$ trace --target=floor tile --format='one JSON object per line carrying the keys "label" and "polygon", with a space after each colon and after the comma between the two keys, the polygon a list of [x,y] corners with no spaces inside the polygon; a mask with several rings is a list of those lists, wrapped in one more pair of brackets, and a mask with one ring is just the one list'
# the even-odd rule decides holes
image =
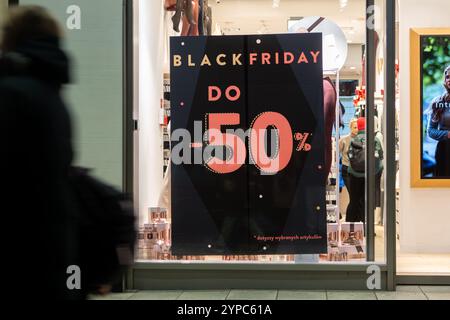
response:
{"label": "floor tile", "polygon": [[326,292],[324,291],[314,291],[294,290],[279,290],[277,299],[280,300],[326,300]]}
{"label": "floor tile", "polygon": [[126,292],[122,293],[113,293],[106,295],[103,296],[99,295],[90,295],[88,299],[91,300],[126,300],[128,299],[136,293],[134,292]]}
{"label": "floor tile", "polygon": [[425,293],[429,300],[450,300],[450,293],[441,293],[438,292],[434,293]]}
{"label": "floor tile", "polygon": [[208,290],[185,290],[178,298],[177,300],[225,300],[229,293],[229,290],[216,291]]}
{"label": "floor tile", "polygon": [[419,286],[409,286],[403,285],[401,286],[397,286],[396,289],[397,292],[411,292],[422,293],[422,291]]}
{"label": "floor tile", "polygon": [[129,300],[176,300],[182,293],[181,289],[177,291],[175,290],[157,290],[153,291],[140,291],[136,293],[129,298]]}
{"label": "floor tile", "polygon": [[377,299],[374,292],[368,291],[327,291],[327,299],[330,300],[375,300]]}
{"label": "floor tile", "polygon": [[275,300],[277,295],[277,290],[231,290],[227,298],[227,300]]}
{"label": "floor tile", "polygon": [[420,286],[420,287],[425,294],[430,293],[450,293],[450,286]]}
{"label": "floor tile", "polygon": [[396,292],[379,291],[375,293],[379,301],[380,300],[427,300],[427,297],[421,292],[396,291]]}

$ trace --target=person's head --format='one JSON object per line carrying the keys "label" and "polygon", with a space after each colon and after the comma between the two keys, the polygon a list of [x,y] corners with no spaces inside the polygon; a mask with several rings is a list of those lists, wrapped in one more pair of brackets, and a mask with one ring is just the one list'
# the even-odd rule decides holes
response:
{"label": "person's head", "polygon": [[60,39],[63,35],[62,30],[58,22],[50,14],[46,9],[38,6],[17,6],[10,10],[5,22],[3,26],[2,25],[3,36],[0,42],[0,51],[9,52],[16,50],[16,48],[23,44],[24,42],[49,38],[53,38]]}
{"label": "person's head", "polygon": [[444,86],[449,94],[450,94],[450,65],[448,66],[447,66],[444,72]]}
{"label": "person's head", "polygon": [[352,136],[354,137],[355,136],[358,134],[358,125],[357,120],[358,119],[355,118],[351,119],[351,120],[349,124],[351,135]]}
{"label": "person's head", "polygon": [[358,131],[365,131],[366,127],[366,121],[364,117],[361,117],[357,119],[357,123]]}

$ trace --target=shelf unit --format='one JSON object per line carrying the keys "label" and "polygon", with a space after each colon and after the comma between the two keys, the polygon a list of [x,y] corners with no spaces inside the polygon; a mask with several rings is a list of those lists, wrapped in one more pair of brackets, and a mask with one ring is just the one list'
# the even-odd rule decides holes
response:
{"label": "shelf unit", "polygon": [[162,136],[163,158],[163,174],[166,174],[168,167],[170,163],[170,130],[169,126],[171,105],[170,107],[170,75],[167,73],[165,73],[163,79],[163,98],[161,102],[161,108],[160,123],[162,131]]}

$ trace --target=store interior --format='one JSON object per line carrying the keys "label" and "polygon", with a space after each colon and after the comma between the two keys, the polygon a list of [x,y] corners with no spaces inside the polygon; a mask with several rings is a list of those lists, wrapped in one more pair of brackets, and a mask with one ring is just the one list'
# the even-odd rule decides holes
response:
{"label": "store interior", "polygon": [[[345,35],[348,47],[347,58],[339,73],[339,85],[340,101],[345,112],[342,119],[344,126],[339,129],[340,139],[350,134],[350,121],[364,113],[365,101],[365,70],[364,61],[366,36],[365,21],[365,0],[316,0],[211,0],[202,2],[204,15],[202,30],[192,31],[187,17],[180,16],[179,32],[175,31],[178,25],[172,1],[141,1],[135,7],[135,48],[135,81],[140,84],[135,90],[136,99],[135,116],[140,118],[140,131],[135,137],[136,152],[135,197],[139,204],[140,226],[138,249],[138,261],[244,262],[261,263],[366,263],[364,226],[363,222],[355,222],[350,233],[346,212],[349,201],[349,194],[343,180],[336,185],[336,175],[342,176],[335,155],[327,186],[328,232],[329,254],[317,255],[238,256],[172,256],[170,252],[171,237],[170,188],[170,136],[170,77],[169,68],[170,54],[169,37],[183,34],[226,35],[267,34],[292,32],[292,26],[306,17],[323,17],[337,24]],[[396,158],[398,162],[397,185],[397,269],[399,274],[419,274],[450,275],[450,225],[449,208],[444,198],[449,195],[448,189],[413,190],[409,183],[409,55],[408,28],[426,26],[437,27],[446,21],[445,10],[441,10],[442,1],[430,0],[434,4],[425,6],[418,1],[416,6],[411,6],[400,0],[398,8],[397,27],[397,84],[396,104],[398,141]],[[374,25],[378,40],[376,55],[376,80],[375,103],[377,107],[375,127],[383,145],[384,121],[383,115],[384,103],[384,14],[382,1],[375,1]],[[379,182],[380,198],[375,214],[375,261],[382,264],[385,260],[386,239],[383,184],[386,178],[383,173]],[[421,10],[434,10],[424,18]],[[333,137],[334,155],[339,147]],[[436,218],[424,217],[431,213],[436,214]],[[336,81],[336,73],[330,77]]]}

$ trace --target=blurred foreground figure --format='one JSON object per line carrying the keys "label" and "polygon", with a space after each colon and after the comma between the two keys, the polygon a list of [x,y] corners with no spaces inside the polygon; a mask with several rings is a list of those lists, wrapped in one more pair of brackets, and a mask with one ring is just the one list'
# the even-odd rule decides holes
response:
{"label": "blurred foreground figure", "polygon": [[0,44],[0,155],[1,181],[7,192],[1,193],[2,215],[2,260],[5,270],[6,286],[1,287],[9,294],[22,294],[32,295],[33,299],[60,300],[71,300],[84,299],[90,293],[107,293],[115,284],[120,283],[124,268],[132,264],[135,239],[134,217],[131,199],[120,191],[91,176],[88,169],[71,167],[73,157],[70,115],[61,97],[61,87],[69,82],[69,59],[60,46],[62,33],[58,24],[45,9],[34,6],[24,6],[12,10],[3,29],[3,38]]}
{"label": "blurred foreground figure", "polygon": [[69,82],[69,61],[59,44],[62,33],[58,24],[44,9],[37,7],[22,7],[11,10],[3,29],[3,38],[0,44],[0,125],[2,184],[8,189],[2,196],[2,204],[7,204],[2,209],[2,229],[10,233],[9,239],[4,232],[2,236],[6,251],[2,254],[7,276],[5,291],[30,294],[36,299],[79,299],[83,295],[81,290],[68,290],[66,283],[68,266],[78,264],[79,258],[77,245],[78,241],[77,212],[73,203],[68,180],[68,172],[73,158],[70,117],[60,94],[61,86]]}

